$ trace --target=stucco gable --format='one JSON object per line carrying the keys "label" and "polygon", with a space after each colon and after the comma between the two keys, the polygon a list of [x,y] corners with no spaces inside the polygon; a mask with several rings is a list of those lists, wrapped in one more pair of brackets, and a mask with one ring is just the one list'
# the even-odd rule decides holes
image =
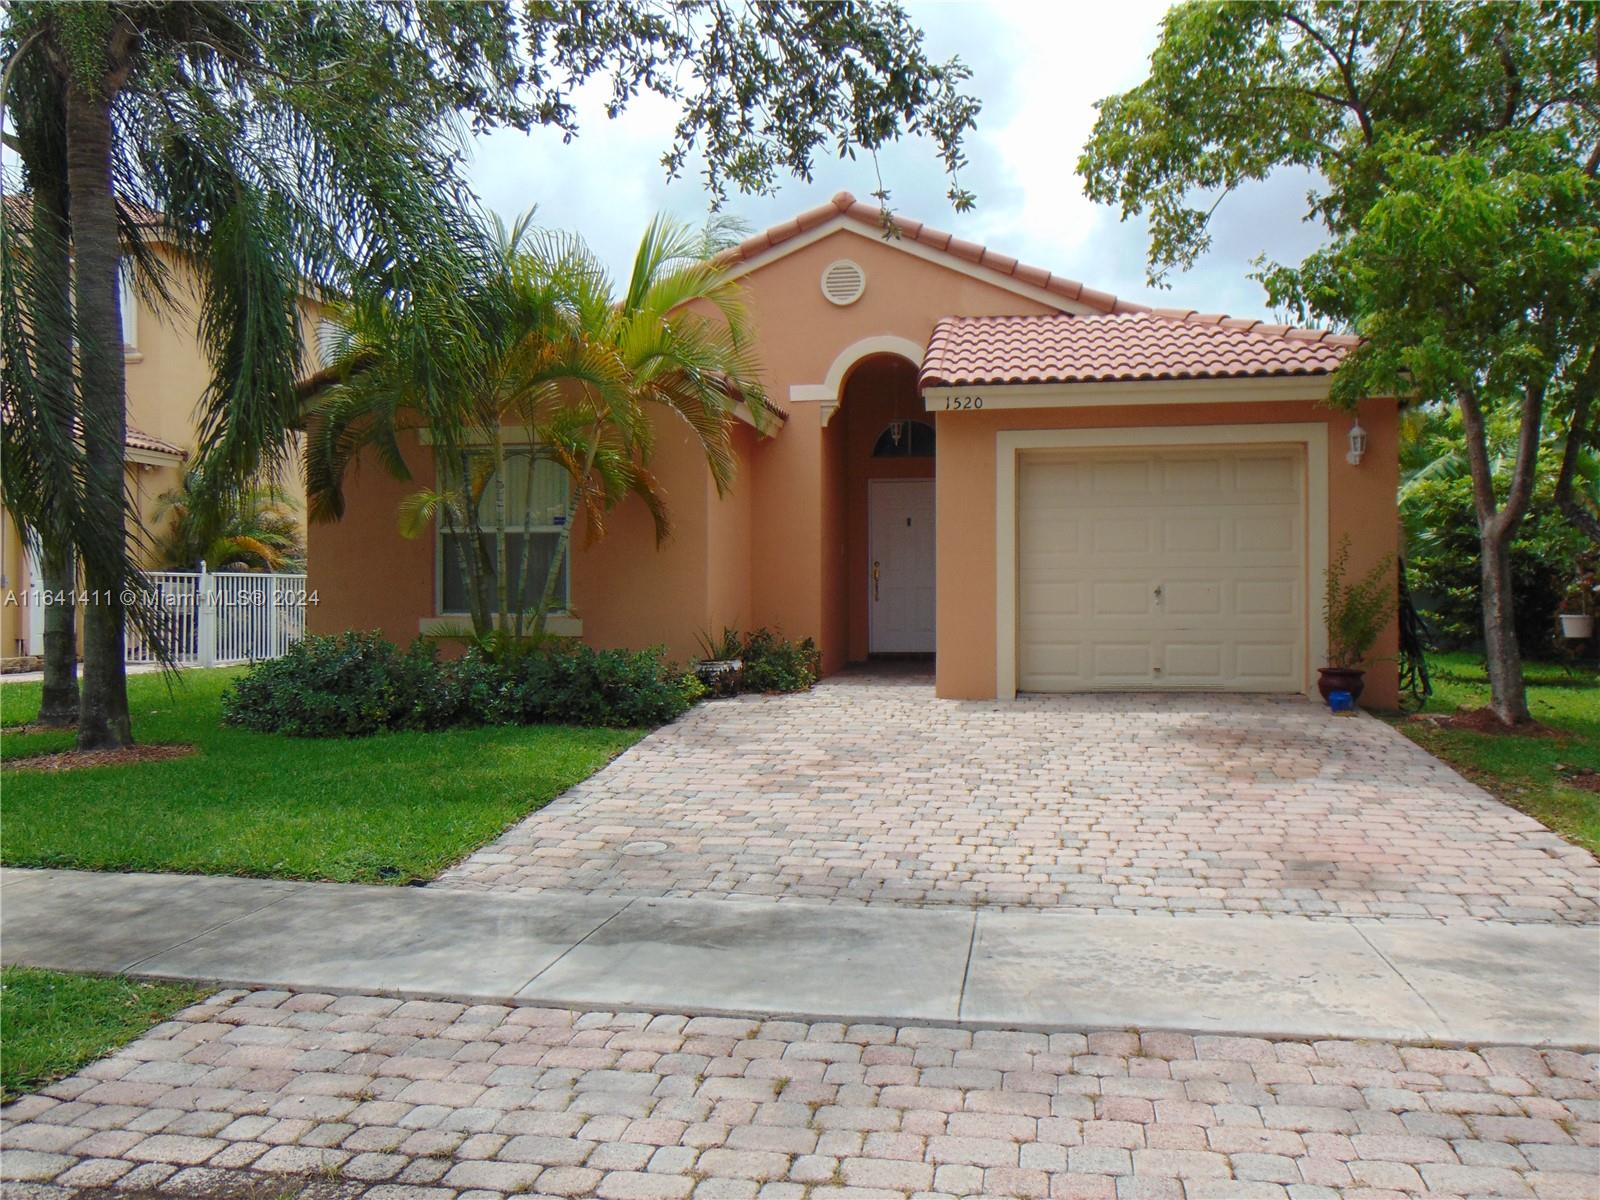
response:
{"label": "stucco gable", "polygon": [[987,283],[1058,312],[1080,314],[1144,311],[1144,306],[1130,303],[1072,280],[911,219],[891,215],[886,222],[883,211],[843,191],[827,202],[750,238],[723,254],[734,278],[751,275],[841,232],[870,240],[899,253],[938,265],[943,269]]}

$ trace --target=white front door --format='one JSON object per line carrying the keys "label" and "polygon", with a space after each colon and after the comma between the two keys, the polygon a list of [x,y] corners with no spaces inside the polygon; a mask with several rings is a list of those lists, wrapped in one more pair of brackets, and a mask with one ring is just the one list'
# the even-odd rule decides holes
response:
{"label": "white front door", "polygon": [[870,480],[868,490],[869,530],[869,648],[872,653],[932,653],[935,648],[935,493],[933,480]]}

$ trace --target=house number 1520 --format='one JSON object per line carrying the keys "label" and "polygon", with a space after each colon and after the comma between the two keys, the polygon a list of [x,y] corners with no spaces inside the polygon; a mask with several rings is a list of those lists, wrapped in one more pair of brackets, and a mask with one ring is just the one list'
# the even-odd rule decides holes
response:
{"label": "house number 1520", "polygon": [[984,398],[980,395],[958,395],[945,397],[944,411],[967,410],[978,410],[984,407]]}

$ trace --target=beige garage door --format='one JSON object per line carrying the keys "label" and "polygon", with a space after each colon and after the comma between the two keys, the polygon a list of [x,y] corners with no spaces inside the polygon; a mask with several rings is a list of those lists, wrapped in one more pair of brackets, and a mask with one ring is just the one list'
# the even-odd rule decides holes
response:
{"label": "beige garage door", "polygon": [[1306,595],[1303,449],[1267,447],[1037,453],[1022,457],[1018,486],[1018,682],[1022,691],[1172,688],[1297,692],[1305,687]]}

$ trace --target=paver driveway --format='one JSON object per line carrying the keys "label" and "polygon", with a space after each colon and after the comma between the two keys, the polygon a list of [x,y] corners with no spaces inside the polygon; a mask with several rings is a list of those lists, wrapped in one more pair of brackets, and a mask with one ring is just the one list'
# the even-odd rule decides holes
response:
{"label": "paver driveway", "polygon": [[1457,1050],[1369,1041],[1271,1041],[1156,1032],[1038,1033],[552,1010],[261,991],[223,993],[163,1024],[132,1045],[0,1113],[4,1178],[185,1197],[333,1197],[372,1200],[502,1200],[502,1196],[661,1200],[958,1200],[963,1197],[1075,1200],[1408,1200],[1408,1196],[1592,1198],[1600,1175],[1600,1056],[1511,1046]]}
{"label": "paver driveway", "polygon": [[711,702],[640,742],[616,762],[443,875],[436,886],[497,891],[574,890],[672,896],[760,896],[846,902],[989,905],[1101,911],[1586,922],[1596,920],[1600,870],[1594,858],[1501,804],[1377,719],[1335,716],[1304,699],[1196,694],[1029,697],[1013,703],[938,701],[926,676],[862,672],[829,679],[807,694]]}

